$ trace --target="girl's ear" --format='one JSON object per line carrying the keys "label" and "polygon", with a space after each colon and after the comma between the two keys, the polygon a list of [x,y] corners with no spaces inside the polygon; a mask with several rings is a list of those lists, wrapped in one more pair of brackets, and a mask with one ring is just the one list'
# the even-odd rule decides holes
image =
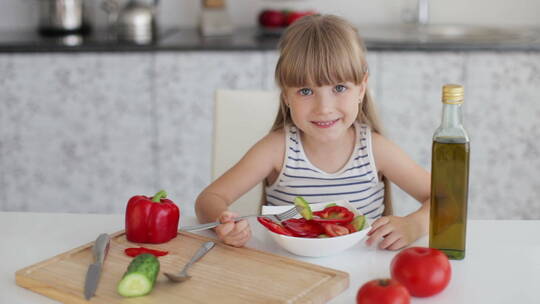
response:
{"label": "girl's ear", "polygon": [[283,102],[285,106],[286,107],[288,108],[289,107],[289,103],[287,99],[287,95],[283,92],[282,91],[281,95]]}

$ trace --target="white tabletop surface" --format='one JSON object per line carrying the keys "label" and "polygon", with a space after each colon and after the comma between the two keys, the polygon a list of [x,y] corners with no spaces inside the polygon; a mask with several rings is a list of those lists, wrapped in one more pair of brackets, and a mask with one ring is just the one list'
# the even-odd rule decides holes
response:
{"label": "white tabletop surface", "polygon": [[[540,221],[530,221],[474,220],[469,222],[466,259],[462,261],[451,261],[453,274],[449,286],[440,294],[427,298],[412,298],[412,303],[449,303],[540,303],[540,236]],[[0,303],[58,303],[53,300],[15,285],[15,271],[94,240],[100,232],[112,233],[124,228],[124,215],[37,213],[0,212],[0,233],[1,237],[0,254]],[[305,258],[292,255],[277,246],[256,221],[252,219],[251,224],[254,236],[246,246],[348,272],[350,276],[350,287],[329,303],[353,303],[358,289],[363,283],[376,278],[389,277],[389,264],[396,252],[384,251],[359,245],[334,256],[322,258]],[[181,226],[195,224],[195,218],[183,216],[181,220]],[[427,238],[422,238],[413,245],[427,246]],[[213,232],[203,232],[204,235],[213,236]]]}

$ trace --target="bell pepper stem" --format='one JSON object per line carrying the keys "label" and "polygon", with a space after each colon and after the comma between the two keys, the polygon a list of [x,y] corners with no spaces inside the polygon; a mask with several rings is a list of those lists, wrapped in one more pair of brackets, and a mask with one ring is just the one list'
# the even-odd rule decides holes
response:
{"label": "bell pepper stem", "polygon": [[161,190],[155,194],[152,199],[153,202],[159,202],[157,203],[161,202],[162,197],[163,198],[166,198],[167,194],[165,190]]}

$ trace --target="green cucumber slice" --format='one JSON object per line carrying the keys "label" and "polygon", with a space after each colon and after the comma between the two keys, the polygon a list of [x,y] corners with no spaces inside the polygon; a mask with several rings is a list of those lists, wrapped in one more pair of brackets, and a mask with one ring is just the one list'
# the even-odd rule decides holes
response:
{"label": "green cucumber slice", "polygon": [[356,216],[351,222],[352,226],[357,230],[355,231],[360,231],[364,228],[366,221],[365,216],[363,215],[358,215],[360,216]]}
{"label": "green cucumber slice", "polygon": [[312,211],[308,202],[302,197],[299,196],[294,199],[294,203],[298,211],[302,216],[303,218],[307,220],[311,220],[313,217]]}

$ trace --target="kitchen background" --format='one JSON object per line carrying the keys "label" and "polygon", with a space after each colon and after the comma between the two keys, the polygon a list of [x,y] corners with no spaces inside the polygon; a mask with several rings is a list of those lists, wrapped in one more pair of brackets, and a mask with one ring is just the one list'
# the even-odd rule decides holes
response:
{"label": "kitchen background", "polygon": [[[320,12],[338,14],[356,23],[399,23],[408,15],[407,11],[416,7],[416,0],[308,0],[287,1],[283,0],[227,0],[227,6],[234,23],[241,26],[256,26],[256,16],[262,8],[269,8],[315,9]],[[540,25],[540,19],[537,15],[540,11],[540,1],[534,0],[515,0],[510,2],[503,0],[436,0],[430,1],[430,11],[431,21],[437,23],[481,24],[500,25]],[[38,14],[38,0],[0,0],[0,30],[9,29],[33,29],[37,26]],[[165,27],[170,26],[192,27],[197,25],[201,4],[199,0],[161,0],[159,6],[159,23]],[[98,24],[106,24],[106,15],[100,12],[100,0],[88,1],[93,20]]]}
{"label": "kitchen background", "polygon": [[[122,213],[129,197],[136,194],[150,195],[164,187],[185,213],[193,214],[193,203],[197,195],[210,181],[213,98],[216,89],[275,90],[272,75],[277,56],[276,48],[220,50],[204,47],[173,51],[148,48],[144,52],[114,51],[86,52],[83,45],[78,51],[50,52],[46,50],[0,51],[0,211]],[[540,219],[540,204],[536,201],[540,194],[540,109],[540,49],[521,44],[508,51],[505,44],[479,50],[468,46],[411,49],[394,44],[390,47],[377,47],[369,51],[370,83],[389,136],[426,169],[430,170],[431,136],[441,118],[440,88],[443,84],[453,82],[465,84],[465,122],[471,136],[471,166],[470,217],[479,219],[500,218]],[[277,1],[228,0],[228,11],[237,28],[255,28],[258,13],[264,8],[314,9],[320,12],[338,14],[357,24],[401,23],[415,10],[416,1],[375,0],[367,1],[339,0]],[[499,1],[430,1],[430,23],[440,23],[540,27],[540,2],[535,0]],[[0,0],[0,35],[36,31],[38,20],[37,0]],[[164,0],[160,3],[158,18],[160,28],[196,28],[201,7],[199,1]],[[418,204],[396,189],[394,199],[398,214],[405,214],[417,208]],[[96,27],[106,23],[106,16],[99,8],[99,1],[91,4],[92,22]]]}

